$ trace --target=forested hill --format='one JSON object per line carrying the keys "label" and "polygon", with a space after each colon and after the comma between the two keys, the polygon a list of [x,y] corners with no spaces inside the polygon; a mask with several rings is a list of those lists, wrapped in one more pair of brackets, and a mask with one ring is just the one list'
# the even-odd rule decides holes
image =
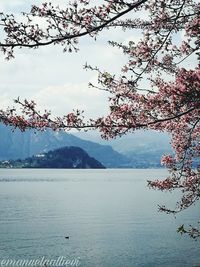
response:
{"label": "forested hill", "polygon": [[93,158],[88,155],[83,149],[76,147],[63,147],[65,148],[61,148],[41,154],[38,154],[32,157],[22,160],[16,160],[4,161],[0,162],[0,167],[5,168],[5,167],[10,168],[74,168],[78,169],[83,168],[83,169],[92,168],[105,168],[100,162]]}

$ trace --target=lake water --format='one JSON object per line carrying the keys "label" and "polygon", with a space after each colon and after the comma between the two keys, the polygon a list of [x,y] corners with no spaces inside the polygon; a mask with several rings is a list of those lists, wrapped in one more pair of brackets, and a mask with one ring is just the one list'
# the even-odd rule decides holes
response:
{"label": "lake water", "polygon": [[[167,174],[165,170],[57,170],[10,170],[0,169],[0,267],[7,260],[31,260],[35,259],[56,260],[61,257],[66,260],[65,264],[70,263],[66,266],[73,266],[92,267],[181,267],[200,266],[200,241],[194,241],[186,236],[182,236],[175,231],[180,224],[192,224],[199,220],[199,204],[181,213],[175,219],[173,216],[157,212],[157,204],[166,204],[173,208],[178,198],[178,193],[165,193],[148,189],[146,179],[163,178]],[[69,239],[64,238],[69,235]]]}

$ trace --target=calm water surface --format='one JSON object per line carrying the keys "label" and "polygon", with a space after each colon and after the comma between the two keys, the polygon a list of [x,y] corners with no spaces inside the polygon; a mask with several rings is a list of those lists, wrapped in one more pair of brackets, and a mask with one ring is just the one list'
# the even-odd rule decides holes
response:
{"label": "calm water surface", "polygon": [[[150,190],[147,187],[146,179],[165,177],[166,173],[164,170],[31,170],[4,170],[0,169],[0,261],[4,259],[34,259],[44,257],[51,259],[62,257],[70,259],[79,259],[81,267],[183,267],[200,266],[200,241],[194,241],[185,236],[181,236],[176,233],[176,228],[181,224],[191,224],[199,219],[199,204],[175,217],[157,212],[157,204],[165,204],[173,208],[179,195]],[[69,239],[64,238],[69,235]]]}

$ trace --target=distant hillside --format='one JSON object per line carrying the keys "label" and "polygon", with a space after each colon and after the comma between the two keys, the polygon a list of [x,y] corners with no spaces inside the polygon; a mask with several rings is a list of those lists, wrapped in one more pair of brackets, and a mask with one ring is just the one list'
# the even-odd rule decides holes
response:
{"label": "distant hillside", "polygon": [[144,131],[139,130],[131,134],[128,134],[119,138],[109,140],[109,141],[102,140],[97,133],[91,132],[87,134],[83,132],[79,132],[75,135],[80,138],[85,139],[89,138],[94,141],[103,144],[107,144],[112,145],[113,149],[126,156],[130,160],[130,165],[134,168],[157,168],[161,167],[160,160],[163,154],[173,153],[170,143],[170,138],[169,134],[153,131],[154,130]]}
{"label": "distant hillside", "polygon": [[125,156],[114,150],[111,146],[107,145],[103,145],[93,142],[81,139],[71,134],[64,132],[54,132],[50,130],[43,132],[35,132],[32,130],[22,132],[17,129],[13,132],[12,132],[11,128],[0,124],[0,160],[20,159],[24,159],[40,153],[45,153],[51,150],[66,146],[72,146],[79,147],[83,149],[92,157],[93,157],[103,164],[104,166],[109,168],[128,167],[132,167],[129,159]]}
{"label": "distant hillside", "polygon": [[170,142],[170,137],[166,134],[153,131],[140,131],[122,137],[107,141],[100,139],[95,132],[88,132],[86,133],[82,132],[74,134],[70,134],[62,131],[60,132],[54,132],[50,130],[43,132],[35,132],[31,130],[22,133],[18,130],[12,132],[11,128],[0,124],[0,160],[19,159],[24,159],[40,153],[45,153],[51,150],[66,146],[73,146],[82,148],[92,157],[93,157],[103,164],[106,168],[153,168],[161,167],[160,163],[160,159],[163,154],[172,153]]}
{"label": "distant hillside", "polygon": [[92,168],[105,168],[102,164],[95,159],[89,156],[83,149],[76,147],[63,147],[65,148],[60,148],[53,151],[49,151],[48,153],[40,154],[34,156],[23,160],[18,160],[4,161],[0,162],[0,167],[3,168],[7,167],[8,168],[74,168],[78,169],[83,168],[83,169]]}
{"label": "distant hillside", "polygon": [[169,151],[171,147],[170,142],[170,138],[169,134],[166,133],[149,130],[147,131],[139,130],[132,133],[130,133],[121,137],[116,137],[118,138],[108,140],[108,141],[101,138],[99,134],[96,132],[76,132],[74,135],[82,139],[87,140],[88,140],[99,143],[99,144],[108,145],[112,146],[114,150],[118,151],[120,153],[126,153],[136,151],[147,152],[160,150],[165,151],[165,150]]}

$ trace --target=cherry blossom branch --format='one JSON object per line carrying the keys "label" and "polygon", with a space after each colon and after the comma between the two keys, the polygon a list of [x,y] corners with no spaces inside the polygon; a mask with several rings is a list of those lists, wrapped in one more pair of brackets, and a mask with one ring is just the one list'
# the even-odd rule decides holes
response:
{"label": "cherry blossom branch", "polygon": [[[29,102],[25,99],[22,103],[19,98],[15,100],[15,103],[20,105],[22,108],[22,113],[30,117],[28,118],[24,117],[23,115],[18,117],[18,122],[16,122],[15,127],[18,127],[24,130],[27,128],[36,128],[40,129],[41,125],[37,126],[37,122],[43,124],[43,129],[47,128],[60,129],[82,129],[89,128],[89,129],[93,128],[97,129],[98,128],[102,128],[102,123],[104,127],[110,128],[110,124],[106,124],[102,122],[97,123],[95,120],[89,122],[83,122],[84,117],[79,118],[77,117],[83,113],[77,110],[74,119],[79,121],[80,124],[75,123],[73,120],[70,125],[64,123],[66,117],[60,118],[58,116],[57,120],[50,119],[51,111],[47,111],[43,114],[36,110],[36,105],[34,101]],[[174,116],[156,120],[141,124],[136,124],[134,128],[140,129],[152,125],[168,121],[174,120],[194,111],[195,108],[191,108],[184,112],[174,115]],[[11,109],[7,111],[7,114],[0,116],[0,120],[6,122],[6,119],[8,125],[13,125],[12,118],[15,118],[14,112],[17,110]],[[133,129],[133,125],[125,124],[117,124],[113,123],[112,128],[119,128]],[[22,122],[26,122],[26,125],[22,126]]]}
{"label": "cherry blossom branch", "polygon": [[[108,25],[114,21],[128,13],[134,9],[139,7],[146,2],[148,1],[146,0],[141,0],[137,2],[132,4],[129,4],[127,9],[124,10],[111,18],[108,19],[104,21],[100,25],[91,27],[92,28],[88,28],[84,31],[71,34],[66,33],[65,35],[61,34],[61,36],[53,38],[49,41],[43,42],[40,41],[35,38],[31,37],[31,35],[27,35],[26,31],[21,31],[19,27],[22,25],[18,26],[16,26],[22,36],[25,35],[28,39],[21,42],[22,41],[17,41],[17,37],[15,40],[7,41],[4,43],[0,42],[0,47],[5,54],[7,52],[5,48],[11,48],[11,51],[9,51],[7,59],[9,59],[13,57],[13,49],[16,47],[20,47],[37,48],[40,46],[47,46],[53,44],[61,43],[61,44],[65,41],[69,40],[73,40],[87,35],[91,35],[92,33],[97,32],[103,29]],[[8,28],[6,31],[8,32],[13,30],[11,25],[9,25],[8,21],[8,25],[4,24],[1,24],[6,28]],[[28,42],[31,41],[36,42],[32,44]],[[38,29],[38,33],[40,31],[42,36],[42,31]],[[4,19],[3,17],[2,21],[6,21],[5,17]],[[60,29],[58,26],[57,28],[60,33]],[[53,17],[55,23],[55,14]],[[10,30],[9,28],[10,26],[12,28]],[[75,8],[77,7],[75,4]],[[47,18],[49,14],[50,13],[48,13]],[[34,30],[34,26],[32,26],[33,28]],[[26,28],[25,25],[24,28]]]}

